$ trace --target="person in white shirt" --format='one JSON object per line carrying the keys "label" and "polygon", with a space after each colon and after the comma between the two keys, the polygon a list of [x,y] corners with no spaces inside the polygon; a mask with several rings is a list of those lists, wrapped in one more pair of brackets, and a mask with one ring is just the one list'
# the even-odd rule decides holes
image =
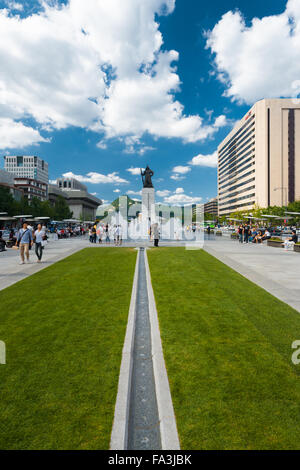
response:
{"label": "person in white shirt", "polygon": [[42,230],[42,228],[41,224],[38,224],[37,229],[34,233],[35,245],[35,252],[38,259],[37,262],[40,263],[42,259],[43,251],[43,245],[45,238],[46,234],[44,230]]}

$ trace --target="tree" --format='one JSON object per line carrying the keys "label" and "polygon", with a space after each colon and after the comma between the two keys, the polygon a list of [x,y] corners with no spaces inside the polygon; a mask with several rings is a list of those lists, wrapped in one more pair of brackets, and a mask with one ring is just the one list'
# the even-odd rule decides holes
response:
{"label": "tree", "polygon": [[0,212],[7,212],[9,216],[17,215],[13,213],[15,209],[15,201],[11,193],[10,192],[9,188],[4,187],[0,185]]}
{"label": "tree", "polygon": [[58,196],[55,204],[54,211],[54,218],[59,221],[66,219],[69,219],[73,217],[73,213],[70,210],[65,200],[62,196]]}

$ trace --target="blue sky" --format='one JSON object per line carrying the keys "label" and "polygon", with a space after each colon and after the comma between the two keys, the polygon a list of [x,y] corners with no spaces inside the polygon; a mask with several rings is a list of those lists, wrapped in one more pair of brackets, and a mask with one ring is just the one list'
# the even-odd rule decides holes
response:
{"label": "blue sky", "polygon": [[[295,0],[233,1],[165,0],[149,0],[136,16],[138,2],[145,4],[145,0],[89,0],[82,2],[71,0],[70,10],[61,8],[54,2],[44,10],[38,1],[8,1],[0,1],[0,63],[9,71],[3,79],[0,71],[0,153],[38,155],[49,163],[50,180],[71,173],[83,180],[90,191],[106,201],[112,201],[116,196],[128,193],[137,198],[141,187],[141,180],[135,170],[149,164],[155,173],[154,182],[159,201],[174,203],[201,202],[217,195],[215,151],[234,123],[242,117],[256,100],[266,97],[291,96],[300,78],[299,66],[293,65],[299,54],[295,36],[299,34],[300,10]],[[291,57],[281,64],[284,77],[275,64],[272,49],[273,45],[288,50]],[[119,4],[123,14],[115,14]],[[262,51],[270,51],[266,58]]]}

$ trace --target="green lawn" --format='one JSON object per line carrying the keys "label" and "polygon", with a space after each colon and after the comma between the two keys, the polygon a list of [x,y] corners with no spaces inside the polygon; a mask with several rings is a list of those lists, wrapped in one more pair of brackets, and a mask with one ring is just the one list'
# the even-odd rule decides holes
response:
{"label": "green lawn", "polygon": [[300,314],[224,265],[204,251],[188,251],[180,248],[153,249],[148,253],[159,317],[165,357],[182,449],[300,449],[300,366],[294,366],[291,361],[292,352],[291,343],[300,339]]}
{"label": "green lawn", "polygon": [[108,449],[112,425],[122,351],[129,308],[136,257],[136,251],[128,249],[86,249],[1,292],[0,297],[0,339],[7,344],[7,365],[0,366],[0,449]]}

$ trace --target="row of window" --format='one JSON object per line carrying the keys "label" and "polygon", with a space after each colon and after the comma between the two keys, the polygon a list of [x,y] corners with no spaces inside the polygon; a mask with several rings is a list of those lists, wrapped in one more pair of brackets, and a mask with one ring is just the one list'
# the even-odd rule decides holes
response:
{"label": "row of window", "polygon": [[247,127],[254,124],[254,121],[255,115],[253,115],[239,130],[224,146],[220,149],[219,154],[221,158],[227,149],[227,152],[231,145],[230,146],[231,142],[233,145],[241,136],[241,132]]}
{"label": "row of window", "polygon": [[[227,193],[233,190],[235,190],[252,182],[255,181],[255,177],[254,177],[250,179],[241,183],[240,183],[229,189]],[[220,201],[226,199],[231,196],[229,193],[228,195],[222,196],[222,198],[220,194],[219,199]],[[244,191],[239,191],[242,192]]]}
{"label": "row of window", "polygon": [[238,209],[248,206],[253,206],[255,203],[255,201],[250,201],[252,202],[247,202],[242,204],[238,204],[230,207],[227,207],[219,210],[224,212],[226,213],[221,215],[225,215],[236,210],[240,210]]}
{"label": "row of window", "polygon": [[255,127],[253,126],[250,130],[240,142],[227,154],[221,159],[219,161],[219,166],[221,167],[226,164],[227,161],[238,152],[240,152],[244,146],[248,144],[250,140],[255,138]]}
{"label": "row of window", "polygon": [[255,144],[254,133],[242,146],[238,148],[238,149],[226,162],[219,165],[219,171],[224,170],[226,170],[230,164],[232,162],[240,156],[252,146],[256,145]]}
{"label": "row of window", "polygon": [[[252,166],[255,165],[254,156],[254,155],[242,162],[235,168],[233,172],[230,172],[230,176],[224,180],[220,184],[220,185],[222,188],[222,189],[232,184],[233,184],[232,178],[246,170]],[[227,181],[230,180],[226,185],[221,185],[224,183],[223,182]],[[241,179],[244,176],[240,176]],[[251,163],[247,165],[250,161]],[[240,169],[239,170],[239,171],[236,170]]]}
{"label": "row of window", "polygon": [[224,178],[224,177],[233,171],[235,171],[238,165],[240,165],[244,160],[247,157],[255,151],[255,147],[254,146],[253,148],[251,144],[245,151],[249,150],[249,147],[252,147],[251,150],[244,154],[241,155],[240,154],[238,159],[234,161],[225,169],[220,173],[219,171],[219,180],[220,182],[225,179]]}
{"label": "row of window", "polygon": [[[252,154],[252,151],[250,151],[239,160],[238,160],[237,164],[228,171],[223,175],[222,174],[222,178],[218,177],[219,185],[224,187],[224,183],[225,183],[233,178],[238,175],[240,175],[251,165],[245,166],[245,165],[251,161],[253,162],[252,165],[256,164],[255,163],[255,154]],[[242,175],[241,178],[243,177]]]}
{"label": "row of window", "polygon": [[[243,168],[236,172],[232,172],[229,176],[221,181],[219,181],[219,190],[223,189],[231,184],[234,184],[235,182],[244,178],[250,174],[255,172],[255,170],[251,171],[253,172],[247,173],[242,175],[241,173],[247,169],[245,168]],[[254,165],[254,161],[252,164],[247,167],[249,167]],[[227,182],[226,186],[224,183],[226,183]]]}
{"label": "row of window", "polygon": [[[250,186],[241,190],[237,191],[227,195],[225,198],[221,198],[220,200],[229,199],[227,198],[232,198],[238,195],[254,189],[255,189],[255,185],[251,185],[253,186]],[[221,203],[220,206],[223,205],[225,205],[233,201],[228,201]],[[249,197],[250,197],[250,195],[246,196]]]}

